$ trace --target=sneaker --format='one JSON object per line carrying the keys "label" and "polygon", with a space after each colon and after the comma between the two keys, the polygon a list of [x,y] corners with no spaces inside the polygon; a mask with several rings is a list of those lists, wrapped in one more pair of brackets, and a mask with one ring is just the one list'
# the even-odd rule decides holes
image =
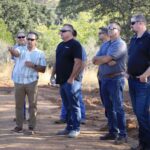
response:
{"label": "sneaker", "polygon": [[69,138],[76,138],[80,133],[80,131],[72,130],[68,135]]}
{"label": "sneaker", "polygon": [[115,140],[114,144],[119,145],[125,143],[127,143],[127,137],[118,136]]}
{"label": "sneaker", "polygon": [[71,132],[65,129],[60,131],[56,134],[59,135],[67,135]]}
{"label": "sneaker", "polygon": [[35,132],[33,127],[29,127],[29,129],[26,134],[29,135],[34,135],[35,133]]}
{"label": "sneaker", "polygon": [[60,120],[57,120],[53,123],[58,124],[62,124],[66,123],[66,120],[62,119],[58,119]]}
{"label": "sneaker", "polygon": [[117,137],[117,135],[113,135],[113,134],[108,133],[105,135],[100,137],[100,140],[115,140]]}
{"label": "sneaker", "polygon": [[22,133],[23,131],[21,127],[16,127],[11,131],[18,133]]}

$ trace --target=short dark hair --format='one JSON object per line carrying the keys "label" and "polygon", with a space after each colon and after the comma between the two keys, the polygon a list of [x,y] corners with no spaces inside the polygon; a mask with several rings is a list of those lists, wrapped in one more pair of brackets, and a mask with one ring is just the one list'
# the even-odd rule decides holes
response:
{"label": "short dark hair", "polygon": [[69,24],[65,24],[62,26],[67,26],[71,29],[72,33],[74,32],[74,28],[73,25]]}
{"label": "short dark hair", "polygon": [[34,32],[35,31],[30,31],[30,33],[29,31],[27,35],[32,34],[34,34],[36,36],[36,40],[40,39],[39,38],[39,37],[38,33]]}
{"label": "short dark hair", "polygon": [[110,24],[114,24],[119,31],[121,31],[121,27],[120,23],[113,21],[111,22],[110,23]]}
{"label": "short dark hair", "polygon": [[77,37],[77,32],[74,28],[73,32],[73,36],[76,37]]}
{"label": "short dark hair", "polygon": [[131,17],[135,19],[135,21],[139,21],[140,23],[140,21],[146,23],[147,23],[147,21],[144,15],[142,14],[136,14],[138,15],[133,15],[135,16]]}
{"label": "short dark hair", "polygon": [[106,27],[101,27],[99,28],[103,33],[108,34],[108,28]]}

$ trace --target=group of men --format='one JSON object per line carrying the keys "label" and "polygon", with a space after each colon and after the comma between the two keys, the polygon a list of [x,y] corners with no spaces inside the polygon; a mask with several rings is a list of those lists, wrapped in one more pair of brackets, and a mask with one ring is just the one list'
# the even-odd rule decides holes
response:
{"label": "group of men", "polygon": [[[145,17],[140,14],[132,17],[131,20],[131,28],[135,33],[130,42],[128,48],[125,41],[120,37],[121,29],[119,24],[115,22],[110,23],[107,27],[100,28],[99,36],[103,43],[96,55],[92,60],[93,64],[99,66],[98,77],[100,88],[100,95],[105,109],[105,113],[108,123],[108,133],[100,138],[100,140],[114,140],[116,144],[121,144],[127,142],[126,119],[123,104],[123,93],[125,82],[125,77],[127,77],[129,85],[129,91],[134,112],[137,118],[139,126],[139,145],[135,148],[130,148],[133,150],[150,150],[150,80],[149,75],[150,77],[150,34],[147,30],[147,23]],[[64,130],[58,132],[58,135],[67,135],[68,137],[75,138],[80,134],[80,126],[82,115],[81,111],[83,103],[81,85],[82,87],[82,75],[86,59],[83,47],[81,45],[75,38],[77,33],[73,26],[69,24],[64,24],[60,31],[60,35],[63,41],[57,46],[56,53],[56,60],[51,77],[51,81],[56,76],[56,83],[60,85],[60,93],[62,100],[63,108],[65,112],[62,118],[66,121],[66,126]],[[18,45],[18,47],[9,49],[10,53],[15,57],[15,66],[13,72],[13,80],[15,84],[16,114],[16,121],[17,127],[13,130],[17,132],[22,130],[23,122],[23,108],[25,97],[27,94],[29,102],[29,130],[33,131],[35,129],[36,119],[36,104],[38,72],[44,72],[46,67],[46,61],[43,53],[36,48],[36,41],[38,37],[36,33],[30,32],[27,36],[27,45],[26,47]],[[26,36],[18,34],[18,40],[23,38]]]}

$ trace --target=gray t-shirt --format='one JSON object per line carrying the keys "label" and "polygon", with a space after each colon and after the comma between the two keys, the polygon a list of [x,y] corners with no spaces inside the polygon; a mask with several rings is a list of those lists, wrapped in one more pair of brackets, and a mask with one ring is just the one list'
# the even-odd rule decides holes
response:
{"label": "gray t-shirt", "polygon": [[97,56],[111,56],[116,63],[115,65],[111,66],[106,63],[107,64],[103,64],[99,66],[99,79],[103,78],[106,75],[120,72],[124,72],[126,69],[127,52],[127,46],[125,42],[126,41],[124,41],[120,38],[119,38],[114,41],[108,41],[102,44],[101,48],[100,49],[96,55]]}

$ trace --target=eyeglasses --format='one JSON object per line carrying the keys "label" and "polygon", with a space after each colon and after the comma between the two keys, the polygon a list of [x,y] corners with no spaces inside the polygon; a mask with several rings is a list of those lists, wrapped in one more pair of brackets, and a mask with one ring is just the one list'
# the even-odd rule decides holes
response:
{"label": "eyeglasses", "polygon": [[107,34],[104,32],[99,32],[99,36],[101,34]]}
{"label": "eyeglasses", "polygon": [[24,38],[26,37],[24,36],[18,36],[17,38],[19,39]]}
{"label": "eyeglasses", "polygon": [[64,33],[69,31],[72,32],[69,30],[60,30],[60,32]]}
{"label": "eyeglasses", "polygon": [[120,30],[117,28],[108,28],[108,30],[116,30],[114,29]]}
{"label": "eyeglasses", "polygon": [[33,41],[37,39],[35,39],[27,38],[28,41]]}
{"label": "eyeglasses", "polygon": [[140,21],[134,21],[130,23],[132,24],[130,25],[133,25],[138,22]]}

